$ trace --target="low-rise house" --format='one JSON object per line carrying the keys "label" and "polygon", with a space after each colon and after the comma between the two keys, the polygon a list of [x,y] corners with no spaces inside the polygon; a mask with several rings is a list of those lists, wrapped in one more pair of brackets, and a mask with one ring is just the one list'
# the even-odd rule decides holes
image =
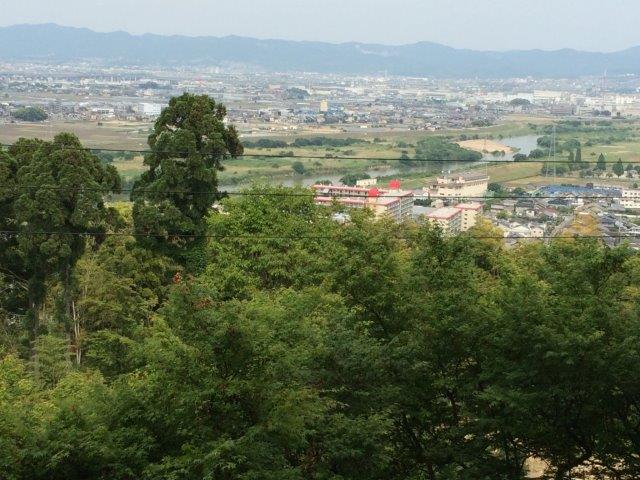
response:
{"label": "low-rise house", "polygon": [[541,217],[556,220],[559,216],[559,214],[557,210],[553,208],[546,208],[541,211]]}

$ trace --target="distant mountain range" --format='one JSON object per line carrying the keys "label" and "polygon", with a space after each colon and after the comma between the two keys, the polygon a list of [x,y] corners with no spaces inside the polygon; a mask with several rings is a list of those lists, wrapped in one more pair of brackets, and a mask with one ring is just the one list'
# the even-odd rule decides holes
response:
{"label": "distant mountain range", "polygon": [[227,37],[204,37],[166,36],[147,34],[138,36],[123,32],[101,33],[82,28],[73,28],[50,24],[0,27],[0,59],[11,61],[35,61],[58,62],[93,61],[109,65],[136,66],[230,66],[278,72],[293,71],[352,74],[374,74],[387,73],[393,75],[451,77],[572,77],[603,74],[605,70],[611,75],[640,74],[640,46],[613,53],[596,53],[566,49],[554,51],[531,50],[527,51],[478,51],[453,48],[429,42],[398,46],[356,43],[335,44],[319,42],[268,40],[231,36]]}

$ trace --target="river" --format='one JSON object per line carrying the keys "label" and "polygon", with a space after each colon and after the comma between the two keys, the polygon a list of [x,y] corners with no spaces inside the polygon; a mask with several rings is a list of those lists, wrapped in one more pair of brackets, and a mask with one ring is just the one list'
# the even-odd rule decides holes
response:
{"label": "river", "polygon": [[495,157],[490,154],[486,154],[483,159],[486,161],[513,161],[514,155],[518,153],[527,155],[537,148],[539,148],[537,141],[539,137],[538,135],[525,135],[527,136],[508,137],[496,141],[514,149],[514,153],[505,155],[504,157]]}
{"label": "river", "polygon": [[[347,174],[343,172],[341,173],[329,174],[315,173],[311,175],[300,176],[286,175],[271,177],[257,181],[265,182],[273,185],[279,185],[287,187],[307,187],[313,185],[321,180],[326,180],[330,181],[334,184],[340,184],[340,179]],[[384,176],[397,176],[401,179],[403,175],[420,172],[424,172],[426,176],[434,173],[427,168],[422,166],[413,168],[382,167],[372,168],[363,172],[374,178]],[[528,154],[533,150],[538,148],[537,140],[539,136],[533,135],[525,135],[527,136],[507,137],[498,142],[518,150],[517,153]],[[221,189],[228,191],[236,191],[247,187],[252,181],[242,184],[220,184]],[[469,164],[452,163],[444,166],[443,171],[452,171],[463,170],[469,167]],[[498,159],[490,155],[485,156],[483,161],[509,161],[513,160],[513,153]]]}

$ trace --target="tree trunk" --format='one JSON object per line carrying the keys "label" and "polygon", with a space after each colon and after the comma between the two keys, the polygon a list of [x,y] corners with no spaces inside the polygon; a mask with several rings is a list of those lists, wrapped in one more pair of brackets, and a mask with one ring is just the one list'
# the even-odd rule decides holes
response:
{"label": "tree trunk", "polygon": [[74,331],[75,355],[77,365],[81,365],[83,349],[82,348],[81,329],[80,318],[76,311],[75,301],[72,301],[71,304],[72,316]]}
{"label": "tree trunk", "polygon": [[73,318],[72,305],[71,280],[71,267],[68,263],[64,268],[63,279],[63,287],[64,307],[67,318],[71,319]]}
{"label": "tree trunk", "polygon": [[31,353],[33,354],[35,351],[33,345],[39,334],[40,325],[41,321],[41,306],[38,300],[38,295],[31,286],[28,290],[28,295],[29,309],[31,316],[29,328],[29,338]]}

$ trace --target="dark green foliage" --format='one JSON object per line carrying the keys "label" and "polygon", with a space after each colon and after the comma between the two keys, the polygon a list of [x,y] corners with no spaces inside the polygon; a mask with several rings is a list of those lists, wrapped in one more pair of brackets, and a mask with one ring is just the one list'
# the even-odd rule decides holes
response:
{"label": "dark green foliage", "polygon": [[13,117],[19,120],[31,122],[41,122],[49,118],[45,111],[40,108],[36,107],[26,107],[15,110],[12,114]]}
{"label": "dark green foliage", "polygon": [[7,270],[13,281],[23,286],[28,294],[28,303],[25,307],[30,312],[33,336],[38,333],[40,308],[46,294],[46,283],[54,277],[60,280],[64,288],[64,313],[70,316],[71,304],[70,292],[72,269],[86,249],[86,239],[81,235],[85,233],[95,234],[104,233],[115,213],[105,207],[103,197],[111,192],[117,192],[120,187],[120,178],[112,166],[103,167],[98,159],[84,150],[77,138],[70,134],[59,134],[50,142],[20,139],[2,159],[0,166],[0,194],[4,225],[11,234],[5,237],[0,254],[4,259]]}
{"label": "dark green foliage", "polygon": [[529,158],[534,159],[540,159],[545,157],[548,156],[542,149],[533,149],[529,154]]}
{"label": "dark green foliage", "polygon": [[553,145],[554,140],[553,137],[549,136],[545,136],[537,139],[537,143],[539,147],[542,147],[547,150],[551,149]]}
{"label": "dark green foliage", "polygon": [[303,175],[306,171],[306,167],[305,166],[302,162],[298,161],[297,161],[292,164],[292,169],[295,173],[299,175]]}
{"label": "dark green foliage", "polygon": [[620,177],[624,174],[625,170],[625,168],[622,162],[622,159],[618,159],[618,161],[614,164],[612,168],[613,172],[616,176]]}
{"label": "dark green foliage", "polygon": [[225,126],[226,108],[208,97],[185,94],[171,100],[156,122],[153,133],[149,136],[149,145],[152,152],[145,157],[145,164],[150,168],[135,185],[132,195],[134,206],[133,215],[136,233],[151,235],[143,242],[186,261],[184,247],[192,247],[198,242],[175,235],[196,235],[204,233],[205,218],[214,203],[222,197],[217,192],[217,173],[223,168],[221,162],[226,158],[242,154],[243,149],[234,126]]}
{"label": "dark green foliage", "polygon": [[350,138],[343,139],[327,137],[313,137],[309,138],[305,137],[296,139],[290,143],[282,140],[266,139],[259,139],[254,141],[248,140],[243,142],[243,145],[247,148],[279,148],[296,147],[300,148],[309,147],[335,147],[333,148],[347,147],[368,142],[365,140]]}
{"label": "dark green foliage", "polygon": [[570,139],[562,144],[562,149],[565,150],[575,150],[581,148],[581,143],[579,140],[575,139]]}
{"label": "dark green foliage", "polygon": [[260,139],[255,141],[244,141],[243,144],[246,148],[285,148],[289,146],[287,142],[279,140],[267,139]]}
{"label": "dark green foliage", "polygon": [[366,174],[348,174],[340,179],[340,182],[345,185],[350,186],[355,186],[356,184],[359,180],[363,180],[370,179],[370,175]]}
{"label": "dark green foliage", "polygon": [[410,166],[421,165],[420,160],[424,166],[427,161],[429,167],[440,168],[449,161],[462,162],[474,162],[482,159],[482,154],[462,148],[457,144],[440,137],[431,137],[418,142],[416,148],[415,160],[412,160],[407,157],[403,157],[400,162],[403,165]]}
{"label": "dark green foliage", "polygon": [[306,90],[294,87],[287,89],[285,93],[285,98],[295,100],[303,100],[307,99],[310,95],[310,93]]}
{"label": "dark green foliage", "polygon": [[565,165],[556,163],[547,163],[545,162],[541,170],[541,174],[547,176],[560,176],[564,175],[569,172],[569,167]]}
{"label": "dark green foliage", "polygon": [[346,147],[363,143],[366,143],[366,140],[350,138],[343,139],[327,137],[314,137],[312,138],[298,138],[289,146],[302,147]]}

